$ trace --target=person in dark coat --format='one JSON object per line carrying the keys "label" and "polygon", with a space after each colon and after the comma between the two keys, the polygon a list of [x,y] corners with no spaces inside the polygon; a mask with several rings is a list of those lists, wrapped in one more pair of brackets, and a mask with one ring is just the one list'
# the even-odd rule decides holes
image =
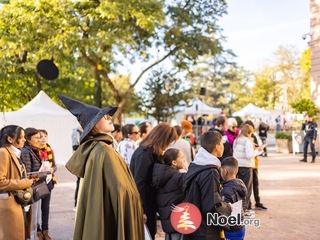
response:
{"label": "person in dark coat", "polygon": [[133,174],[135,182],[139,191],[142,201],[144,213],[144,218],[152,239],[154,239],[156,232],[156,214],[157,208],[155,202],[156,202],[155,193],[155,188],[152,184],[152,178],[153,168],[155,163],[161,163],[161,157],[163,156],[164,152],[172,142],[176,141],[178,137],[176,132],[174,128],[168,123],[161,123],[153,128],[146,138],[142,140],[139,147],[135,151],[132,156],[130,164],[130,168]]}
{"label": "person in dark coat", "polygon": [[165,240],[182,240],[182,235],[175,230],[172,225],[170,221],[170,217],[173,207],[178,204],[182,202],[184,198],[184,194],[182,189],[183,181],[183,177],[185,173],[178,171],[184,169],[185,159],[184,161],[184,156],[181,150],[174,148],[170,148],[164,153],[163,160],[163,164],[155,163],[153,173],[153,184],[156,189],[156,198],[157,208],[160,218],[163,231],[166,233]]}
{"label": "person in dark coat", "polygon": [[[269,126],[265,123],[263,122],[261,118],[259,118],[258,134],[262,142],[262,144],[266,144],[267,140],[267,133],[269,129]],[[264,151],[262,155],[262,156],[267,157],[267,146],[264,146],[266,147],[262,150]]]}
{"label": "person in dark coat", "polygon": [[[27,128],[26,127],[25,132],[26,141],[24,146],[21,150],[21,155],[24,165],[25,163],[27,173],[32,172],[36,172],[40,170],[42,163],[39,153],[40,141],[40,132],[38,129],[32,128]],[[38,231],[38,225],[37,227],[38,219],[41,218],[41,202],[39,199],[37,202],[33,202],[32,205],[32,222],[31,235],[31,239],[36,239],[37,237],[41,239],[43,238],[43,234],[42,231]],[[43,180],[42,178],[38,181],[45,181],[45,177]]]}
{"label": "person in dark coat", "polygon": [[[242,202],[241,217],[241,221],[245,220],[244,219],[245,200],[247,192],[247,188],[242,180],[237,178],[236,177],[238,170],[238,164],[237,160],[233,157],[229,157],[222,160],[221,165],[221,176],[224,181],[222,183],[223,187],[221,191],[221,196],[224,201],[228,203],[235,203],[241,200]],[[224,230],[225,237],[230,240],[243,240],[245,236],[245,225],[236,225],[234,226],[230,226],[230,230]]]}
{"label": "person in dark coat", "polygon": [[220,116],[216,119],[216,123],[215,127],[209,129],[209,131],[216,131],[220,133],[221,134],[224,147],[224,149],[223,153],[221,157],[218,157],[218,159],[223,160],[224,158],[232,156],[233,153],[231,144],[229,143],[228,138],[224,133],[224,132],[228,130],[228,118],[224,116]]}
{"label": "person in dark coat", "polygon": [[311,115],[308,115],[305,122],[302,125],[302,131],[304,131],[303,146],[303,159],[300,160],[300,162],[307,162],[308,145],[310,144],[310,146],[312,154],[312,159],[311,163],[315,163],[316,153],[315,148],[315,144],[317,136],[317,125],[313,120]]}
{"label": "person in dark coat", "polygon": [[208,131],[201,135],[200,142],[201,146],[198,151],[193,162],[190,165],[186,174],[186,178],[184,186],[184,190],[186,195],[184,202],[189,202],[197,206],[201,213],[202,219],[200,226],[195,232],[184,236],[184,240],[220,240],[221,229],[220,226],[209,226],[207,223],[207,213],[213,214],[216,213],[229,217],[231,213],[231,206],[222,200],[220,194],[220,176],[219,169],[221,166],[221,161],[217,158],[222,156],[224,149],[221,133],[214,131]]}

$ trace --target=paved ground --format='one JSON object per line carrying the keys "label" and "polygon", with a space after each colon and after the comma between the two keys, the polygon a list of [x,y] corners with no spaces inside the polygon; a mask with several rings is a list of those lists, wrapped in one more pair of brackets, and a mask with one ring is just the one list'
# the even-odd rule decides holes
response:
{"label": "paved ground", "polygon": [[[256,228],[252,226],[247,226],[246,240],[266,239],[268,240],[279,239],[285,240],[300,239],[318,240],[320,235],[319,221],[320,217],[320,158],[318,155],[316,164],[307,163],[301,163],[297,160],[301,159],[302,155],[282,154],[275,153],[274,140],[272,138],[268,140],[270,145],[268,157],[264,158],[260,158],[260,166],[259,170],[260,182],[260,194],[262,203],[266,205],[269,209],[266,211],[256,211],[256,219],[260,219],[260,227]],[[54,240],[65,240],[72,239],[75,213],[73,211],[73,200],[76,178],[69,173],[63,166],[58,166],[58,170],[57,174],[58,184],[53,191],[51,204],[50,227],[50,231],[51,235]],[[165,239],[163,234],[160,230],[157,235],[157,240]]]}

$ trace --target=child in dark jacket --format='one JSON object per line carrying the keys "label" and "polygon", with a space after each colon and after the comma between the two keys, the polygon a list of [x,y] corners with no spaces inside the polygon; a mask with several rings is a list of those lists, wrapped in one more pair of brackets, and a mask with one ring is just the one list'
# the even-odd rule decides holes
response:
{"label": "child in dark jacket", "polygon": [[164,164],[155,163],[153,171],[153,184],[156,188],[156,198],[157,208],[160,218],[162,226],[163,231],[166,233],[165,240],[182,240],[182,235],[176,232],[172,225],[170,221],[170,217],[173,207],[178,204],[182,202],[184,198],[184,194],[182,190],[183,180],[185,173],[183,173],[178,170],[183,169],[185,162],[183,153],[178,149],[172,148],[167,150],[164,154],[163,159]]}
{"label": "child in dark jacket", "polygon": [[[242,200],[241,221],[243,221],[245,201],[245,198],[247,193],[247,189],[244,183],[241,179],[236,178],[238,170],[238,161],[233,157],[229,157],[222,160],[221,165],[221,176],[224,181],[222,182],[223,188],[221,191],[221,196],[224,201],[230,203],[234,203]],[[226,239],[231,240],[243,240],[245,235],[245,225],[236,225],[234,226],[230,226],[230,230],[224,230],[225,235]]]}
{"label": "child in dark jacket", "polygon": [[221,226],[216,225],[212,226],[207,223],[208,214],[216,214],[223,215],[227,217],[230,216],[232,210],[230,205],[221,199],[220,190],[220,177],[219,168],[221,167],[221,163],[218,158],[222,156],[224,151],[222,136],[218,131],[207,131],[201,135],[200,140],[201,146],[198,151],[193,162],[189,166],[184,186],[186,196],[183,202],[188,202],[194,204],[201,211],[201,222],[199,228],[194,232],[190,234],[184,235],[184,240],[221,240]]}

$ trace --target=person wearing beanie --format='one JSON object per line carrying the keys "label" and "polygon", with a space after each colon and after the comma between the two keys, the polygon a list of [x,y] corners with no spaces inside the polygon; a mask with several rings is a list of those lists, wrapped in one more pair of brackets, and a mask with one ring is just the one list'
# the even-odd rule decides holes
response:
{"label": "person wearing beanie", "polygon": [[76,117],[83,129],[83,132],[80,137],[80,145],[66,164],[66,168],[73,174],[81,178],[75,221],[74,236],[74,240],[85,239],[115,239],[138,240],[144,239],[144,230],[143,213],[140,195],[136,186],[132,175],[123,158],[116,152],[112,146],[113,138],[109,135],[114,129],[112,121],[112,116],[118,108],[109,106],[101,109],[61,95],[58,96],[70,112]]}

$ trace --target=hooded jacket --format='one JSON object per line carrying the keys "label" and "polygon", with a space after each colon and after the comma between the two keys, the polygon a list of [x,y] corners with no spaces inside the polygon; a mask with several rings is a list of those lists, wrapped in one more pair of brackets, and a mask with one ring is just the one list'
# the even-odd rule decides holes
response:
{"label": "hooded jacket", "polygon": [[153,171],[153,184],[156,189],[156,197],[157,207],[161,222],[162,228],[165,233],[176,233],[176,232],[172,225],[170,221],[170,217],[173,207],[178,204],[182,202],[184,198],[184,194],[182,189],[183,183],[183,178],[185,174],[180,172],[176,169],[164,164],[155,163]]}
{"label": "hooded jacket", "polygon": [[184,236],[184,239],[201,240],[205,240],[220,239],[220,226],[207,226],[207,213],[218,213],[229,217],[231,213],[231,206],[221,200],[220,193],[220,178],[219,169],[221,165],[220,160],[201,147],[198,151],[194,161],[190,165],[186,177],[184,188],[185,194],[186,192],[185,202],[189,202],[198,207],[202,215],[202,220],[200,226],[194,233]]}
{"label": "hooded jacket", "polygon": [[139,240],[144,239],[143,212],[140,197],[131,173],[128,167],[121,156],[112,148],[112,137],[108,135],[99,135],[82,143],[67,163],[66,168],[73,174],[81,178],[78,200],[74,234],[74,239],[79,240],[93,239],[118,240]]}
{"label": "hooded jacket", "polygon": [[[243,222],[244,215],[244,211],[246,199],[247,189],[244,183],[241,179],[233,179],[226,181],[223,182],[223,187],[221,191],[221,195],[224,201],[228,203],[234,203],[238,201],[242,200],[242,210],[241,219]],[[243,228],[245,226],[241,225],[238,225],[234,226],[230,226],[230,231],[232,232],[237,231]]]}

